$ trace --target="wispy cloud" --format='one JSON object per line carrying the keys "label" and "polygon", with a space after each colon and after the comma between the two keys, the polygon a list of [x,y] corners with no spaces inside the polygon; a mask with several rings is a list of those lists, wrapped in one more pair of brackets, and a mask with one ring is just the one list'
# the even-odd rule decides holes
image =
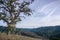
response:
{"label": "wispy cloud", "polygon": [[[35,9],[35,11],[33,15],[29,17],[27,17],[23,20],[22,21],[17,23],[16,26],[19,28],[34,28],[42,26],[47,26],[60,25],[60,0],[54,0],[56,1],[51,0],[45,1],[47,0],[37,0],[39,1],[35,1],[34,4],[33,3],[30,7],[33,9]],[[4,24],[0,22],[0,25],[4,25]],[[48,4],[48,1],[52,1],[50,2]],[[42,1],[41,3],[40,5],[40,1]],[[37,3],[36,4],[36,2],[37,2]],[[57,14],[58,14],[58,15],[57,16]]]}
{"label": "wispy cloud", "polygon": [[[28,28],[33,28],[36,27],[34,28],[42,26],[47,26],[60,25],[60,17],[59,19],[60,15],[58,16],[59,15],[55,15],[59,12],[60,13],[59,9],[60,11],[59,6],[60,8],[59,4],[60,6],[60,1],[58,0],[53,2],[52,2],[43,6],[42,8],[37,8],[39,9],[35,11],[37,12],[33,12],[35,13],[30,17],[26,17],[28,18],[26,19],[25,20],[20,23],[22,24],[19,24],[18,22],[17,27],[21,26],[19,27]],[[58,10],[58,11],[57,12],[57,10]],[[41,15],[42,15],[42,16],[41,17]]]}
{"label": "wispy cloud", "polygon": [[[51,17],[52,14],[55,12],[56,8],[54,8],[53,10],[50,10],[50,12],[48,12],[48,15],[42,19],[42,21],[47,21],[48,18]],[[48,10],[47,10],[48,11]]]}

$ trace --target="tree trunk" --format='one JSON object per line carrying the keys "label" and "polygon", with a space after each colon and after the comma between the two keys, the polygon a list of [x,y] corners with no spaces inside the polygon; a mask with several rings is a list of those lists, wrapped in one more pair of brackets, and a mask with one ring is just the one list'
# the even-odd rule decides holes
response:
{"label": "tree trunk", "polygon": [[14,34],[16,29],[16,27],[14,23],[9,23],[7,29],[7,34]]}

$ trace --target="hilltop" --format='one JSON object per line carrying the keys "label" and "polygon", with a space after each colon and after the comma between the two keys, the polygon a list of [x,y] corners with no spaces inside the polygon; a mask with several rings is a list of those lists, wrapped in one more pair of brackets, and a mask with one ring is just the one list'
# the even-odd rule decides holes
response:
{"label": "hilltop", "polygon": [[7,35],[6,32],[6,30],[7,32],[6,27],[4,27],[0,26],[0,40],[48,40],[48,39],[41,37],[37,35],[33,32],[27,31],[27,29],[21,29],[17,28],[15,32],[15,34],[11,34]]}
{"label": "hilltop", "polygon": [[42,39],[33,38],[29,37],[20,35],[9,34],[8,36],[6,33],[0,33],[0,40],[44,40]]}

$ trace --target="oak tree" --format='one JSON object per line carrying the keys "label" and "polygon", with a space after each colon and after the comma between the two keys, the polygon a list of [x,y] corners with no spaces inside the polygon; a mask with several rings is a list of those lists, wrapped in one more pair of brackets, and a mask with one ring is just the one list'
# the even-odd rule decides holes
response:
{"label": "oak tree", "polygon": [[[28,1],[24,0],[0,0],[0,20],[2,20],[7,23],[8,26],[7,27],[8,31],[7,29],[8,33],[10,32],[11,34],[11,30],[15,30],[16,26],[15,26],[17,22],[21,21],[21,18],[25,16],[21,16],[21,14],[25,15],[29,15],[27,16],[31,15],[32,10],[29,8],[29,5],[35,0],[26,0]],[[21,1],[21,2],[20,3],[20,1]]]}

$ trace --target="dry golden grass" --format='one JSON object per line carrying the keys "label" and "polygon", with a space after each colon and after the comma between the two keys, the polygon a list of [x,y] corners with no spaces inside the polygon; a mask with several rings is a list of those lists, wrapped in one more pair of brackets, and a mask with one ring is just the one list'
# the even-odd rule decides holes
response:
{"label": "dry golden grass", "polygon": [[8,35],[4,33],[0,33],[0,40],[43,40],[41,39],[32,38],[20,35],[8,34],[10,35]]}

